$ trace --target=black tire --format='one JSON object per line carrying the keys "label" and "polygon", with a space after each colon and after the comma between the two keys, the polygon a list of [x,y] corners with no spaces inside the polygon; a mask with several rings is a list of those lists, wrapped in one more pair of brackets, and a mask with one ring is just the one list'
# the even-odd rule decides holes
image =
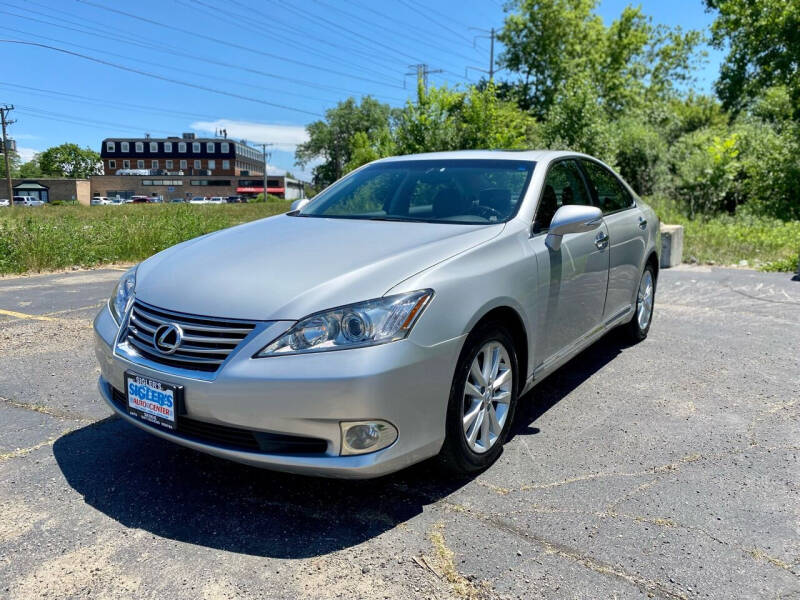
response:
{"label": "black tire", "polygon": [[[467,338],[458,361],[451,387],[446,419],[446,434],[444,443],[439,456],[440,463],[447,471],[458,474],[469,474],[478,472],[490,466],[501,455],[503,443],[507,440],[513,421],[518,399],[520,381],[518,362],[512,338],[504,324],[496,322],[488,322],[475,328]],[[467,445],[462,422],[462,408],[464,400],[464,387],[473,361],[483,346],[492,341],[499,342],[505,348],[512,366],[512,388],[507,415],[500,434],[492,446],[484,453],[476,453]]]}
{"label": "black tire", "polygon": [[[654,305],[651,309],[651,314],[646,326],[643,328],[639,326],[638,315],[640,300],[637,285],[637,301],[634,309],[634,313],[631,319],[623,328],[626,339],[632,343],[637,343],[642,341],[647,337],[653,319]],[[652,278],[653,302],[654,304],[657,280],[654,268],[649,262],[643,271],[640,283],[648,271]]]}

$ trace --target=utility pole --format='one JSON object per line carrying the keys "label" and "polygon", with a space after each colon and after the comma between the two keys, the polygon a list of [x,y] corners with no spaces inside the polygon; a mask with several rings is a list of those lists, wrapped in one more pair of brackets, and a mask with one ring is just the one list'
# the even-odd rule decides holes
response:
{"label": "utility pole", "polygon": [[7,114],[14,109],[14,105],[5,105],[0,108],[0,122],[2,122],[2,138],[5,167],[5,171],[7,183],[7,190],[9,203],[9,207],[14,207],[13,196],[13,189],[10,168],[10,146],[7,135],[7,126],[15,122],[7,120]]}
{"label": "utility pole", "polygon": [[475,47],[475,41],[480,38],[490,39],[490,52],[489,69],[487,70],[481,68],[469,66],[465,68],[465,77],[469,69],[477,70],[488,74],[490,83],[491,81],[492,83],[495,71],[494,54],[495,41],[497,33],[495,28],[493,27],[489,30],[471,27],[469,29],[481,32],[488,35],[478,35],[473,38],[473,47]]}
{"label": "utility pole", "polygon": [[489,80],[493,82],[494,70],[494,51],[495,33],[495,29],[493,26],[490,31],[490,52],[489,75]]}
{"label": "utility pole", "polygon": [[262,146],[263,161],[264,165],[263,172],[263,178],[264,198],[265,202],[267,199],[268,173],[268,157],[271,158],[271,153],[268,154],[266,150],[267,146],[271,146],[274,144],[261,144]]}
{"label": "utility pole", "polygon": [[416,75],[417,79],[417,82],[422,82],[424,92],[427,94],[428,82],[428,75],[435,73],[443,73],[442,69],[431,70],[427,64],[421,63],[422,64],[409,65],[409,69],[413,69],[414,71],[405,74],[405,76],[412,76]]}

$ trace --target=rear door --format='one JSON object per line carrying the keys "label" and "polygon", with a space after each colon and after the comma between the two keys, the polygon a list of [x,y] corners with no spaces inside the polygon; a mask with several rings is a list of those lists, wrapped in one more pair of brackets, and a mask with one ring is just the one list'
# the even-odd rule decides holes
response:
{"label": "rear door", "polygon": [[590,232],[564,235],[560,250],[554,251],[544,244],[552,218],[558,208],[566,204],[592,205],[592,201],[581,171],[575,159],[559,160],[550,166],[542,189],[533,226],[531,241],[536,256],[539,275],[536,295],[539,324],[538,331],[545,333],[536,340],[537,366],[568,352],[574,344],[594,331],[601,325],[607,285],[609,258],[607,243],[607,230],[604,224]]}
{"label": "rear door", "polygon": [[641,275],[640,271],[647,241],[647,223],[643,212],[636,206],[635,199],[614,173],[599,163],[583,157],[580,161],[584,169],[594,202],[603,212],[609,235],[610,262],[607,298],[603,318],[604,322],[615,319],[633,306]]}

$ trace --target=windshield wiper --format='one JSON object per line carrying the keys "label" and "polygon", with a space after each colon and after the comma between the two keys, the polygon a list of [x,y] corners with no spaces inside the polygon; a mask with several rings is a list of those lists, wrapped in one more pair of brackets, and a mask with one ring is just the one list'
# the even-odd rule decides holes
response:
{"label": "windshield wiper", "polygon": [[382,221],[406,221],[423,222],[427,222],[429,220],[410,217],[395,216],[389,215],[378,217],[366,217],[367,220]]}

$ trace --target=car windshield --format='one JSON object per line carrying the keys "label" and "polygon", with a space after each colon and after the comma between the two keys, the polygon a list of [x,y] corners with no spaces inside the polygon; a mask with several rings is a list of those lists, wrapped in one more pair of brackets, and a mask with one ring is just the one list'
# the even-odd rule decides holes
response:
{"label": "car windshield", "polygon": [[364,168],[343,179],[320,194],[309,204],[294,214],[297,216],[477,224],[505,222],[515,215],[528,186],[535,163],[530,161],[504,160],[455,159],[451,160],[405,160],[374,164]]}

